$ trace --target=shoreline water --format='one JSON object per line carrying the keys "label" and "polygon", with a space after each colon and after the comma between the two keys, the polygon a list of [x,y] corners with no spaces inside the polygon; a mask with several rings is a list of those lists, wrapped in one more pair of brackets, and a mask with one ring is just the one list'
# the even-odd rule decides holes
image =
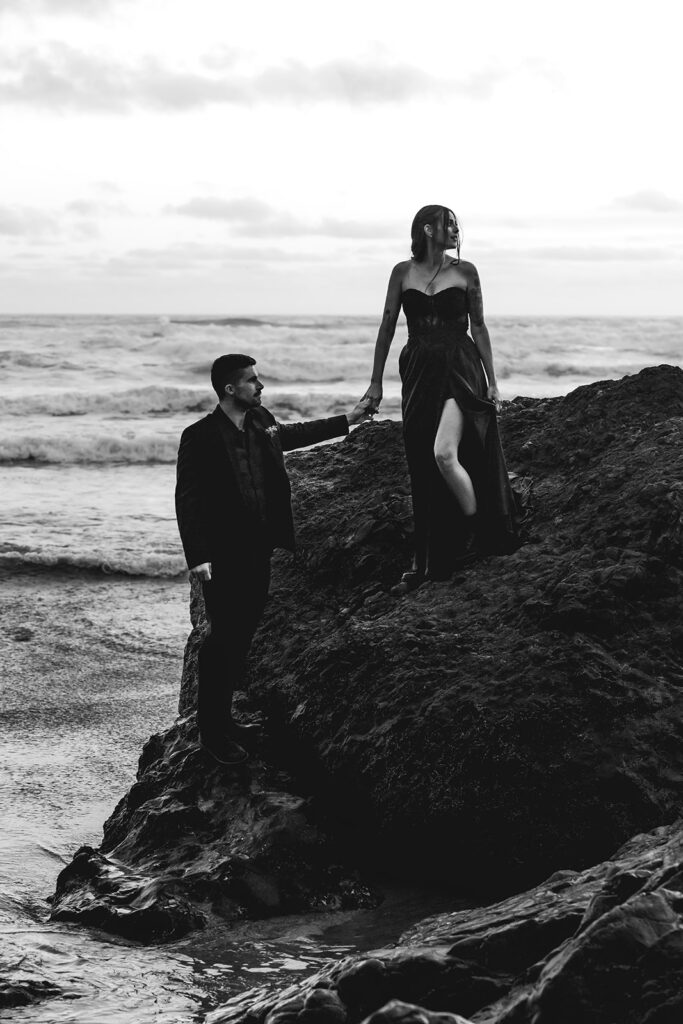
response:
{"label": "shoreline water", "polygon": [[0,601],[4,626],[0,646],[6,678],[2,712],[4,760],[0,770],[0,790],[5,808],[0,856],[0,925],[4,966],[59,984],[65,995],[33,1005],[3,1010],[3,1018],[21,1024],[129,1024],[133,1020],[169,1024],[201,1019],[204,1012],[255,986],[276,987],[288,973],[293,981],[349,953],[382,945],[430,912],[464,906],[456,894],[389,884],[385,903],[376,910],[331,913],[245,923],[228,932],[209,929],[179,942],[151,949],[93,930],[48,921],[49,898],[57,875],[81,844],[99,845],[103,823],[133,781],[142,746],[151,733],[168,728],[176,717],[184,644],[190,629],[187,580],[97,574],[93,571],[0,570]]}

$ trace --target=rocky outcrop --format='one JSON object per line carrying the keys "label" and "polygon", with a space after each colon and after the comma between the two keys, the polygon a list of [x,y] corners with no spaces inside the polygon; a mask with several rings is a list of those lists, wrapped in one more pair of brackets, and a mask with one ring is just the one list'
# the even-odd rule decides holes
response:
{"label": "rocky outcrop", "polygon": [[211,1016],[211,1024],[360,1024],[502,1024],[674,1024],[683,1014],[683,822],[635,838],[606,862],[582,872],[560,871],[532,890],[491,906],[429,918],[404,935],[396,947],[375,951],[370,957],[351,958],[278,995],[240,997]]}
{"label": "rocky outcrop", "polygon": [[507,406],[501,423],[509,466],[532,492],[524,546],[510,557],[487,557],[446,584],[430,584],[397,601],[386,592],[409,561],[409,498],[399,425],[386,422],[358,429],[341,445],[319,448],[290,461],[302,548],[298,563],[281,562],[263,628],[256,639],[252,692],[293,771],[316,782],[338,814],[352,821],[380,864],[410,876],[440,877],[446,883],[463,876],[489,894],[536,881],[558,867],[578,868],[604,858],[630,835],[676,818],[683,784],[683,627],[680,620],[683,562],[683,370],[661,366],[621,380],[590,385],[558,399],[520,399]]}
{"label": "rocky outcrop", "polygon": [[46,999],[54,998],[63,994],[62,989],[55,983],[49,980],[38,977],[27,971],[22,969],[22,965],[11,967],[4,965],[0,977],[0,1009],[28,1006]]}
{"label": "rocky outcrop", "polygon": [[204,926],[211,917],[227,922],[289,913],[375,905],[378,897],[340,857],[314,801],[298,793],[292,779],[266,762],[267,749],[248,766],[231,769],[217,767],[198,746],[194,721],[181,718],[169,732],[150,738],[142,753],[137,781],[105,824],[101,850],[83,846],[59,876],[51,914],[54,920],[76,921],[141,941],[165,941]]}
{"label": "rocky outcrop", "polygon": [[533,884],[557,868],[579,870],[606,857],[630,836],[677,818],[683,784],[683,629],[679,620],[683,565],[683,370],[662,366],[619,381],[601,382],[556,399],[519,399],[507,405],[501,423],[509,466],[528,499],[524,546],[509,557],[487,557],[445,583],[432,583],[397,601],[387,592],[410,560],[410,499],[399,424],[384,422],[361,427],[342,442],[289,457],[301,548],[298,556],[277,555],[271,601],[255,643],[247,708],[265,719],[267,742],[249,768],[226,773],[212,768],[196,748],[192,715],[197,647],[203,626],[200,596],[193,595],[194,629],[187,643],[179,723],[145,747],[136,784],[107,823],[102,851],[81,851],[60,878],[53,915],[84,920],[147,938],[180,934],[213,913],[230,919],[370,899],[355,865],[413,878],[429,877],[481,901]]}

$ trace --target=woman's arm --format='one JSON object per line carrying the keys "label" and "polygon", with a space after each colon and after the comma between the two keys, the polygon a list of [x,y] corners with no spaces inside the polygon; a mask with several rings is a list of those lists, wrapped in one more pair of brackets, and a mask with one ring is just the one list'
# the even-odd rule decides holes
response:
{"label": "woman's arm", "polygon": [[382,380],[385,365],[394,335],[401,304],[402,283],[406,267],[405,260],[394,267],[390,276],[382,319],[379,329],[375,346],[374,359],[371,383],[363,398],[371,401],[374,411],[378,410],[383,395]]}
{"label": "woman's arm", "polygon": [[487,398],[496,405],[496,409],[500,410],[500,400],[493,361],[492,347],[484,316],[482,291],[478,273],[475,266],[470,263],[467,292],[471,334],[486,373],[488,381]]}

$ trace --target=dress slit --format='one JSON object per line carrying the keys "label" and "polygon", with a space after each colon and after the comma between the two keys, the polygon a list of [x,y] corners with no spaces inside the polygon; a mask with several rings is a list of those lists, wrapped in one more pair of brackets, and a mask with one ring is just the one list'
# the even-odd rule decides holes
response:
{"label": "dress slit", "polygon": [[465,419],[459,450],[460,462],[471,477],[477,501],[478,520],[485,546],[491,552],[511,551],[518,545],[515,508],[499,436],[495,406],[486,398],[487,380],[476,347],[467,333],[466,293],[458,288],[449,288],[432,297],[410,288],[403,294],[403,304],[409,326],[409,339],[400,356],[399,366],[402,382],[403,431],[412,492],[415,527],[414,567],[417,571],[442,575],[449,572],[456,563],[463,536],[464,515],[439,470],[434,455],[434,445],[446,400],[453,397]]}

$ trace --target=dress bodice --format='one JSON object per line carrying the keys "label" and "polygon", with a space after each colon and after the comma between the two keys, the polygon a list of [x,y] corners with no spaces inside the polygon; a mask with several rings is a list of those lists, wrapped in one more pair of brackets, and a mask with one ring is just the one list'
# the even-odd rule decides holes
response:
{"label": "dress bodice", "polygon": [[402,305],[407,320],[409,336],[419,336],[430,333],[436,330],[441,331],[445,329],[454,333],[466,333],[468,328],[468,302],[466,290],[458,286],[451,286],[430,295],[418,289],[412,288],[405,289],[401,296]]}

